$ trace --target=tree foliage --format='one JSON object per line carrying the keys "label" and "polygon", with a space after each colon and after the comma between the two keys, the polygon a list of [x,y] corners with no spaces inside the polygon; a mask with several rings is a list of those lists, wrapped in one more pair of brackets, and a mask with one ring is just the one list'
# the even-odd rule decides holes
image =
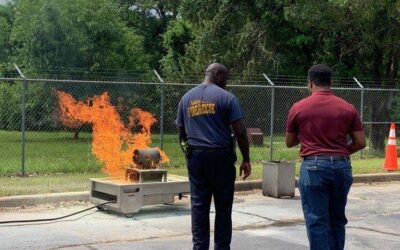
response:
{"label": "tree foliage", "polygon": [[[47,77],[70,77],[61,74],[59,69],[69,67],[77,70],[80,76],[103,69],[112,69],[110,76],[117,77],[131,71],[157,69],[167,78],[194,79],[201,80],[205,67],[210,63],[218,61],[225,64],[234,73],[233,78],[248,80],[259,73],[293,75],[304,75],[309,66],[316,63],[325,63],[332,66],[336,75],[351,77],[355,75],[370,78],[381,87],[394,86],[398,76],[400,55],[400,0],[254,0],[250,1],[228,0],[72,0],[14,0],[6,5],[0,5],[0,75],[7,75],[12,69],[11,63],[17,62],[29,76],[43,75],[43,68],[47,69]],[[385,98],[377,95],[366,98],[364,116],[373,121],[389,119],[389,114],[394,102],[398,108],[400,99],[389,94]],[[382,127],[371,126],[372,149],[382,150],[384,146]],[[102,91],[106,86],[95,87],[89,86],[83,90],[69,89],[81,98]],[[126,92],[115,93],[114,100],[121,97],[128,106],[141,98],[141,93],[130,93],[131,99]],[[48,93],[39,87],[30,87],[30,93],[37,95]],[[51,120],[48,109],[36,124]],[[38,102],[30,104],[32,109],[50,105]],[[11,92],[4,91],[5,95],[14,96]],[[153,105],[149,104],[149,109],[158,109]],[[150,89],[156,95],[158,90]],[[177,92],[170,96],[180,96]]]}
{"label": "tree foliage", "polygon": [[81,0],[38,0],[34,1],[18,1],[16,5],[17,11],[12,33],[12,41],[17,47],[15,54],[18,62],[24,67],[31,69],[43,68],[50,69],[61,67],[86,68],[93,70],[107,68],[124,70],[145,69],[147,62],[147,55],[142,52],[143,38],[128,28],[120,16],[120,8],[114,1],[100,0],[89,1]]}
{"label": "tree foliage", "polygon": [[[400,24],[399,1],[387,0],[309,0],[290,1],[286,0],[253,1],[223,0],[163,0],[117,0],[113,1],[101,0],[88,1],[80,0],[63,1],[59,0],[14,0],[11,4],[0,7],[0,50],[2,61],[11,61],[10,56],[27,69],[42,68],[67,67],[97,69],[112,68],[122,70],[132,70],[154,68],[163,70],[167,76],[178,75],[185,77],[194,73],[201,73],[207,64],[216,61],[224,62],[233,72],[248,74],[263,72],[283,74],[303,74],[312,63],[324,62],[332,66],[336,73],[344,76],[361,75],[380,80],[384,78],[395,79],[398,73]],[[392,83],[389,81],[381,81],[382,86]]]}
{"label": "tree foliage", "polygon": [[12,53],[12,45],[10,41],[11,32],[14,19],[14,7],[10,4],[5,5],[0,5],[0,76],[7,76],[10,69],[10,57]]}

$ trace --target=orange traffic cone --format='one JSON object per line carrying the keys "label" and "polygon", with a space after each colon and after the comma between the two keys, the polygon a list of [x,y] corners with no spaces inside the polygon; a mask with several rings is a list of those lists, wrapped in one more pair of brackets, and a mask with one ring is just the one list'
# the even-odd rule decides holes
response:
{"label": "orange traffic cone", "polygon": [[385,160],[384,165],[384,169],[388,171],[397,171],[398,169],[398,162],[397,153],[396,138],[395,125],[396,124],[392,123],[390,129],[388,144],[386,150]]}

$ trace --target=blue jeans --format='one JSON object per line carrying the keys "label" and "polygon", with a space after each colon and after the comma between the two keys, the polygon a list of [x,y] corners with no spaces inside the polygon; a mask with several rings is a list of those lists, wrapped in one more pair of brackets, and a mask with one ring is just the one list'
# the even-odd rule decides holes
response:
{"label": "blue jeans", "polygon": [[234,192],[234,186],[236,171],[234,164],[235,159],[233,155],[229,150],[209,151],[196,150],[192,152],[188,162],[188,167],[191,195],[191,210],[192,224],[193,246],[193,250],[208,250],[210,241],[210,224],[209,215],[212,196],[214,198],[215,210],[215,217],[214,248],[218,250],[226,250],[230,249],[232,233],[232,221],[231,217]]}
{"label": "blue jeans", "polygon": [[301,167],[299,185],[303,210],[306,224],[307,233],[311,250],[338,250],[344,249],[345,239],[345,225],[348,223],[345,215],[345,208],[349,191],[353,181],[351,163],[349,159],[334,160],[332,159],[320,159],[316,158],[309,160],[304,160]]}

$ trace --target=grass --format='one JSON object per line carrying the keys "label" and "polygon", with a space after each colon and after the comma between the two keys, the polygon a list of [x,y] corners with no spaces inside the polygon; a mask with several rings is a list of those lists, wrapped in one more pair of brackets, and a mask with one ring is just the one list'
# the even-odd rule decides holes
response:
{"label": "grass", "polygon": [[[104,173],[98,172],[96,173],[77,173],[44,175],[34,176],[25,178],[17,177],[0,177],[0,196],[22,195],[31,194],[48,193],[81,191],[88,190],[89,180],[91,178],[105,177]],[[353,160],[353,174],[368,173],[377,173],[382,172],[383,159],[364,159],[362,160]],[[253,171],[250,180],[256,180],[261,178],[262,174],[262,164],[258,163],[259,164],[253,164]],[[187,176],[187,171],[185,167],[173,168],[169,169],[169,174]],[[296,163],[296,171],[298,176],[300,163]]]}
{"label": "grass", "polygon": [[3,196],[24,195],[33,194],[48,193],[67,192],[84,191],[89,189],[89,179],[92,178],[104,177],[104,174],[100,173],[87,173],[83,174],[67,174],[47,176],[37,176],[24,178],[18,177],[0,177],[0,197]]}
{"label": "grass", "polygon": [[[69,173],[92,172],[98,172],[100,168],[100,164],[91,153],[91,143],[92,139],[90,133],[80,133],[80,138],[76,140],[71,132],[26,132],[26,172],[31,173],[49,174],[54,173]],[[20,132],[0,131],[0,176],[5,176],[15,175],[20,172],[21,158]],[[179,146],[178,140],[176,135],[164,135],[164,149],[170,158],[170,162],[166,166],[171,169],[180,168],[186,164],[185,159]],[[281,147],[282,142],[278,141],[275,145],[279,146],[276,156],[283,160],[296,159],[298,154],[296,150]],[[262,147],[252,147],[251,152],[253,162],[260,162],[268,157],[269,153],[269,149],[266,145]],[[160,139],[159,135],[153,135],[153,141],[152,146],[160,146]]]}
{"label": "grass", "polygon": [[[379,159],[374,158],[370,159],[352,159],[353,174],[359,174],[376,173],[380,173],[384,172],[383,165],[383,159]],[[262,176],[262,164],[253,164],[252,169],[252,174],[251,179],[256,180],[261,178]],[[296,176],[298,176],[300,170],[301,162],[296,162]]]}
{"label": "grass", "polygon": [[[52,133],[40,132],[28,132],[26,135],[26,161],[25,159],[26,172],[31,173],[40,173],[44,174],[53,173],[99,172],[99,167],[95,158],[91,153],[91,135],[86,133],[81,133],[80,139],[76,140],[72,139],[72,133],[64,132],[56,132]],[[20,132],[0,131],[0,175],[14,175],[20,171],[21,159],[21,155]]]}
{"label": "grass", "polygon": [[[8,195],[59,192],[66,191],[76,191],[87,190],[88,178],[103,176],[100,172],[101,165],[91,153],[91,134],[81,132],[79,140],[74,140],[72,132],[27,132],[26,151],[26,172],[34,176],[27,178],[19,178],[15,177],[20,170],[21,155],[20,132],[0,131],[0,196]],[[176,135],[164,135],[164,148],[171,161],[164,167],[172,174],[187,176],[186,164],[185,159],[180,149]],[[383,159],[370,154],[366,154],[367,159],[359,159],[359,153],[353,157],[353,170],[355,174],[383,172]],[[274,160],[296,161],[297,174],[300,165],[298,154],[298,148],[288,149],[284,146],[283,137],[274,137]],[[251,179],[260,179],[262,171],[262,160],[269,159],[270,151],[268,145],[257,147],[251,147],[251,156],[253,168],[253,173]],[[160,135],[153,135],[153,141],[152,146],[160,146]],[[265,143],[269,140],[265,138]]]}

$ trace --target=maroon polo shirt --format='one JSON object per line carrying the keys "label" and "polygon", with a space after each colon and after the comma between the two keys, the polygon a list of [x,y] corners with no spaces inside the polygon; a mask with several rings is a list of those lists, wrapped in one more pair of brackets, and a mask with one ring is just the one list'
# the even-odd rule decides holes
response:
{"label": "maroon polo shirt", "polygon": [[353,105],[336,96],[330,91],[320,91],[312,93],[312,95],[294,104],[290,110],[288,115],[287,132],[297,134],[301,144],[300,156],[308,156],[348,156],[350,153],[347,147],[347,135],[350,133],[364,130],[358,112]]}

